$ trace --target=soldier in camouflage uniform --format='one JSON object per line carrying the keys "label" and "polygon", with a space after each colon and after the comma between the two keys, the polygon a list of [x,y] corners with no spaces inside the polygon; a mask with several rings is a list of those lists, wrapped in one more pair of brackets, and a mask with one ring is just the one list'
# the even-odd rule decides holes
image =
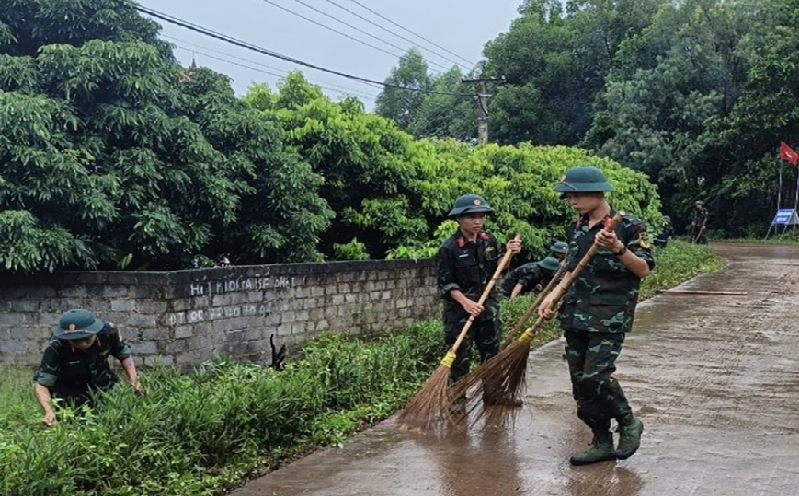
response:
{"label": "soldier in camouflage uniform", "polygon": [[503,282],[502,289],[503,293],[512,299],[519,295],[528,293],[532,291],[539,292],[552,280],[560,265],[559,261],[553,257],[547,257],[537,262],[523,265],[510,273]]}
{"label": "soldier in camouflage uniform", "polygon": [[695,207],[691,214],[692,237],[691,242],[702,244],[707,244],[707,241],[705,233],[709,214],[702,200],[695,201]]}
{"label": "soldier in camouflage uniform", "polygon": [[[620,385],[612,376],[626,333],[631,330],[641,280],[654,267],[644,223],[628,215],[615,231],[607,232],[603,229],[615,213],[603,195],[614,190],[600,170],[589,165],[569,169],[564,179],[555,186],[555,190],[564,194],[579,215],[577,222],[569,228],[570,251],[567,261],[567,271],[572,272],[595,241],[601,248],[569,289],[560,311],[560,321],[566,340],[566,352],[578,417],[590,427],[594,435],[591,447],[585,452],[571,457],[571,464],[582,465],[607,460],[628,458],[638,449],[644,424],[635,417]],[[554,301],[549,297],[542,302],[539,313],[546,318],[554,317]],[[614,451],[611,419],[617,419],[620,435],[618,446]]]}
{"label": "soldier in camouflage uniform", "polygon": [[52,398],[57,398],[72,406],[81,406],[89,401],[91,392],[107,390],[116,385],[117,377],[109,366],[108,357],[112,356],[119,360],[130,382],[137,391],[142,391],[136,368],[132,358],[130,347],[122,341],[120,335],[113,325],[96,318],[91,312],[81,309],[71,309],[62,315],[59,326],[53,332],[53,337],[44,351],[40,366],[34,377],[34,385],[36,396],[44,413],[43,424],[53,425],[56,420],[51,403]]}
{"label": "soldier in camouflage uniform", "polygon": [[[513,293],[518,284],[521,279],[529,274],[533,274],[533,278],[538,275],[541,268],[537,265],[544,261],[541,261],[525,264],[518,267],[505,276],[500,286],[503,294],[508,297],[516,296]],[[550,255],[546,258],[553,257],[559,263],[564,260],[568,252],[568,244],[562,241],[557,241],[550,246]],[[546,281],[544,285],[548,284],[551,279],[551,275]],[[524,288],[519,288],[520,293]]]}
{"label": "soldier in camouflage uniform", "polygon": [[[458,350],[456,359],[451,368],[451,382],[455,382],[469,372],[472,340],[479,352],[481,364],[496,354],[499,348],[499,303],[495,287],[482,306],[477,303],[497,268],[500,255],[497,240],[490,234],[484,231],[485,215],[492,210],[483,197],[468,193],[458,198],[448,216],[458,222],[460,228],[440,246],[439,257],[438,285],[443,304],[443,316],[446,345],[452,346],[470,316],[476,317],[467,338]],[[512,240],[507,243],[507,250],[518,254],[522,243]],[[497,398],[495,402],[502,402],[504,398]]]}

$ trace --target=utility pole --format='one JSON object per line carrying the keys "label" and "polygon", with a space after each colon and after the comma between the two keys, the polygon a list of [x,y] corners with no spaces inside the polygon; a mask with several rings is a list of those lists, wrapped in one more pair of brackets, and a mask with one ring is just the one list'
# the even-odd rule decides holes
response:
{"label": "utility pole", "polygon": [[478,106],[477,112],[478,114],[478,144],[484,144],[488,142],[488,98],[492,96],[488,91],[488,83],[505,83],[505,77],[495,78],[487,78],[482,76],[477,79],[462,80],[463,83],[472,84],[477,83],[479,88],[477,96]]}

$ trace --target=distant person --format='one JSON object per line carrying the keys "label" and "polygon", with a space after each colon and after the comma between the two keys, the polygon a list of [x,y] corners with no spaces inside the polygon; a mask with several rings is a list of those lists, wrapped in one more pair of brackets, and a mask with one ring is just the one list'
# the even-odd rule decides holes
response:
{"label": "distant person", "polygon": [[655,238],[654,243],[656,247],[665,248],[668,244],[669,240],[674,234],[674,229],[670,217],[667,215],[663,215],[663,219],[664,225],[662,232]]}
{"label": "distant person", "polygon": [[[512,299],[520,295],[532,292],[541,292],[544,288],[554,277],[560,266],[560,262],[555,257],[547,257],[535,263],[526,264],[514,270],[507,278],[518,281],[507,295]],[[503,292],[507,289],[508,285],[503,282]],[[518,271],[520,274],[513,274]]]}
{"label": "distant person", "polygon": [[40,366],[34,377],[34,387],[36,396],[44,413],[43,424],[50,426],[56,422],[56,417],[52,407],[52,399],[56,398],[64,401],[69,406],[78,407],[88,403],[92,392],[110,390],[119,380],[109,366],[108,357],[112,356],[120,361],[130,383],[138,391],[142,390],[130,348],[122,339],[114,326],[97,318],[88,310],[80,309],[71,309],[63,314],[58,327],[53,331],[52,338],[44,351]]}
{"label": "distant person", "polygon": [[563,260],[567,257],[569,249],[569,245],[563,241],[556,241],[550,248],[550,257],[556,258],[559,262]]}
{"label": "distant person", "polygon": [[705,235],[708,219],[708,212],[704,205],[703,201],[699,200],[695,202],[695,206],[691,214],[691,228],[692,226],[691,235],[691,243],[707,244],[706,233]]}

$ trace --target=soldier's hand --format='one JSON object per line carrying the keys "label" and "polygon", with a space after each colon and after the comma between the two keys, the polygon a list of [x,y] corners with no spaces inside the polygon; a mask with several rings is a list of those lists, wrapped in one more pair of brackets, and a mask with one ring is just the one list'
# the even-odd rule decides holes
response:
{"label": "soldier's hand", "polygon": [[521,249],[521,240],[511,239],[506,245],[506,249],[510,252],[514,254],[514,255],[520,253]]}
{"label": "soldier's hand", "polygon": [[623,248],[623,244],[618,238],[614,231],[607,231],[603,229],[596,234],[595,240],[598,245],[604,248],[607,248],[613,251],[618,251]]}
{"label": "soldier's hand", "polygon": [[550,297],[546,297],[541,303],[538,309],[538,315],[548,320],[553,318],[555,316],[555,312],[553,302]]}
{"label": "soldier's hand", "polygon": [[42,420],[42,422],[45,426],[49,427],[55,425],[57,422],[54,412],[46,412]]}
{"label": "soldier's hand", "polygon": [[465,311],[470,315],[476,317],[480,315],[485,310],[483,305],[481,305],[471,300],[467,300],[462,303],[462,305]]}

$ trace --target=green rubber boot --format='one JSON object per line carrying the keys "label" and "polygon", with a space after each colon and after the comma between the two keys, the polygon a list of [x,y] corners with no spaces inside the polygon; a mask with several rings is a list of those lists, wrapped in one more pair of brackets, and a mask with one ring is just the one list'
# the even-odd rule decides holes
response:
{"label": "green rubber boot", "polygon": [[573,456],[570,459],[571,464],[576,466],[592,464],[603,461],[616,460],[616,453],[614,450],[612,433],[608,431],[600,432],[595,431],[593,440],[590,448],[584,452]]}
{"label": "green rubber boot", "polygon": [[620,436],[618,446],[616,450],[616,457],[621,460],[625,460],[634,454],[640,446],[641,436],[644,429],[643,422],[636,418],[631,413],[619,421],[619,430]]}

